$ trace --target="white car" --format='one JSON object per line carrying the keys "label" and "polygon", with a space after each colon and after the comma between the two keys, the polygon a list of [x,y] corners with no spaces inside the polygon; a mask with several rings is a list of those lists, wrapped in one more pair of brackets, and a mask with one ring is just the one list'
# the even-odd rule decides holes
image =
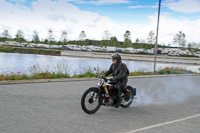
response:
{"label": "white car", "polygon": [[23,47],[26,47],[30,44],[26,43],[21,43],[20,45]]}
{"label": "white car", "polygon": [[180,54],[176,52],[172,51],[171,52],[170,51],[168,55],[175,56],[179,56]]}
{"label": "white car", "polygon": [[194,55],[200,57],[200,51],[199,51],[195,53],[194,54]]}
{"label": "white car", "polygon": [[4,42],[0,42],[0,45],[4,45],[5,43]]}
{"label": "white car", "polygon": [[56,49],[61,48],[57,45],[50,45],[49,48]]}

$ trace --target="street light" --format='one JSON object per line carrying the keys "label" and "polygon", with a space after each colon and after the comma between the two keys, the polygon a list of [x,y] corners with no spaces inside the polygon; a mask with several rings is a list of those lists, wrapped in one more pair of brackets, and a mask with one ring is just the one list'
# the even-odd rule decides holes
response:
{"label": "street light", "polygon": [[156,59],[157,55],[158,43],[158,37],[159,27],[160,13],[161,4],[161,0],[159,0],[159,3],[158,14],[157,27],[156,40],[154,52],[154,76],[156,73]]}

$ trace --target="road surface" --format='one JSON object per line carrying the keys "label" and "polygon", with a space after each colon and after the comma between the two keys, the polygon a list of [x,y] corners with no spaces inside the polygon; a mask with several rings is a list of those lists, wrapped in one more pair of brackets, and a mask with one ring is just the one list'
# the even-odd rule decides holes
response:
{"label": "road surface", "polygon": [[137,88],[138,93],[137,98],[130,108],[124,109],[120,108],[116,109],[111,107],[101,107],[97,114],[89,115],[83,112],[80,105],[81,96],[84,91],[91,86],[96,86],[97,81],[56,82],[46,83],[22,84],[0,85],[0,133],[125,133],[133,133],[137,132],[142,133],[188,133],[196,133],[200,131],[200,76],[185,76],[181,77],[146,78],[129,79],[129,84]]}

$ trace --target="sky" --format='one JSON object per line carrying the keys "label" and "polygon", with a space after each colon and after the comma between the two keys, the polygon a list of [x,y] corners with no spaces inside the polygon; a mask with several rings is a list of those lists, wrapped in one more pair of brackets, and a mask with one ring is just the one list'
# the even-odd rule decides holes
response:
{"label": "sky", "polygon": [[[5,29],[9,30],[10,34],[14,37],[18,29],[24,31],[25,37],[27,40],[31,40],[34,29],[37,31],[41,39],[47,38],[49,28],[53,31],[56,41],[60,38],[62,31],[66,31],[68,34],[68,39],[71,40],[78,39],[80,32],[84,30],[88,39],[102,40],[104,36],[104,31],[108,30],[112,36],[116,36],[120,42],[124,40],[123,36],[126,30],[131,31],[131,39],[134,43],[137,37],[142,43],[148,38],[148,34],[151,30],[155,32],[156,30],[158,4],[158,0],[0,0],[0,35]],[[173,45],[173,38],[180,30],[186,34],[187,43],[192,42],[200,43],[200,0],[162,0],[159,36],[158,40],[159,44],[168,45],[169,43]]]}

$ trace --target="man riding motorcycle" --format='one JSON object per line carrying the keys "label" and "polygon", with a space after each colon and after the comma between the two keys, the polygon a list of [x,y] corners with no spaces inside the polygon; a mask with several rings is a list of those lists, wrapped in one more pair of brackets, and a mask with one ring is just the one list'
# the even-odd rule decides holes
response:
{"label": "man riding motorcycle", "polygon": [[121,102],[121,95],[120,91],[125,88],[126,84],[127,84],[128,80],[129,71],[126,65],[127,64],[122,63],[121,58],[122,57],[118,54],[114,54],[113,56],[112,54],[112,59],[113,63],[110,67],[108,71],[103,74],[106,76],[107,76],[111,74],[112,74],[113,78],[110,79],[110,81],[116,82],[116,85],[114,86],[115,90],[116,98],[116,103],[115,107],[118,108],[120,106]]}

